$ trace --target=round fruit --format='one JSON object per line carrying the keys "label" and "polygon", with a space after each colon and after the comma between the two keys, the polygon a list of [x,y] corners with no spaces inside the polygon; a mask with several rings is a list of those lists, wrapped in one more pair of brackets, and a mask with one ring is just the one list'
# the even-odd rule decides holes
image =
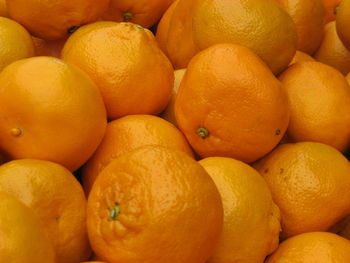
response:
{"label": "round fruit", "polygon": [[199,53],[191,60],[180,86],[175,103],[175,115],[179,127],[184,133],[193,148],[201,157],[218,156],[235,158],[247,162],[252,162],[266,154],[276,146],[283,136],[287,128],[289,118],[288,101],[281,84],[258,56],[245,47],[233,44],[217,44]]}
{"label": "round fruit", "polygon": [[224,211],[224,226],[221,238],[215,252],[207,262],[212,263],[243,262],[263,262],[266,256],[273,252],[278,246],[279,241],[280,221],[280,216],[278,207],[273,203],[271,194],[266,183],[259,173],[245,163],[230,158],[218,157],[209,157],[199,162],[213,179],[221,195]]}
{"label": "round fruit", "polygon": [[73,171],[86,162],[96,149],[104,134],[106,126],[106,113],[102,98],[97,88],[87,75],[73,65],[69,65],[58,59],[47,57],[35,57],[14,62],[3,70],[0,75],[0,124],[0,148],[13,159],[30,158],[48,160],[58,163]]}
{"label": "round fruit", "polygon": [[282,236],[285,238],[302,233],[316,231],[326,231],[332,226],[350,213],[350,165],[347,159],[338,151],[332,147],[324,144],[308,142],[291,144],[284,144],[279,146],[255,165],[258,170],[265,179],[272,193],[273,199],[280,209],[281,213]]}
{"label": "round fruit", "polygon": [[176,263],[204,263],[214,251],[222,231],[223,219],[223,210],[220,195],[212,179],[197,162],[182,152],[158,146],[146,146],[126,154],[113,161],[101,172],[94,185],[88,199],[88,210],[87,224],[91,244],[96,254],[107,262],[139,263],[169,262]]}
{"label": "round fruit", "polygon": [[338,8],[337,7],[336,22],[336,27],[338,35],[342,42],[343,42],[344,46],[350,50],[350,29],[349,31],[350,25],[350,1],[348,0],[342,0]]}

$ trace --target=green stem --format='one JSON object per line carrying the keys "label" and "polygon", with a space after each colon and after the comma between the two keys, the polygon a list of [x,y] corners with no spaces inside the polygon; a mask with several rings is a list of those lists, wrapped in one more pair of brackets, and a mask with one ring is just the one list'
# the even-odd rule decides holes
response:
{"label": "green stem", "polygon": [[120,205],[118,204],[114,205],[110,210],[109,221],[113,221],[117,220],[120,213]]}

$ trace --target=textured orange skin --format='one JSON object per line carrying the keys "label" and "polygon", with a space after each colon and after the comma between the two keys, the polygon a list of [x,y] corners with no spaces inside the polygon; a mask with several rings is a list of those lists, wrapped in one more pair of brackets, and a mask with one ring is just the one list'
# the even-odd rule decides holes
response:
{"label": "textured orange skin", "polygon": [[90,160],[85,165],[83,169],[83,182],[85,193],[88,195],[99,173],[113,160],[120,156],[137,148],[148,145],[158,145],[182,151],[193,157],[192,151],[183,134],[170,123],[158,117],[150,115],[129,115],[108,123],[105,135],[100,145]]}
{"label": "textured orange skin", "polygon": [[251,167],[244,163],[230,158],[220,157],[210,157],[201,160],[199,162],[213,179],[221,195],[224,211],[224,226],[222,235],[216,250],[207,263],[216,263],[239,262],[252,263],[263,262],[266,256],[270,254],[278,247],[280,227],[280,215],[278,207],[273,203],[271,194],[266,183],[259,173]]}
{"label": "textured orange skin", "polygon": [[80,26],[97,20],[108,7],[109,3],[109,0],[69,0],[71,1],[63,0],[6,0],[7,8],[10,17],[22,24],[35,36],[47,40],[55,40],[67,37],[69,35],[68,30],[74,26]]}
{"label": "textured orange skin", "polygon": [[0,48],[0,72],[8,65],[15,61],[26,58],[31,57],[35,55],[33,42],[30,35],[25,28],[16,22],[10,19],[4,17],[0,17],[0,39],[1,43]]}
{"label": "textured orange skin", "polygon": [[86,224],[86,214],[85,210],[86,202],[85,196],[81,186],[74,176],[65,168],[57,164],[48,161],[29,159],[23,159],[8,162],[0,167],[0,192],[5,192],[14,196],[33,210],[35,214],[41,221],[42,228],[47,230],[49,238],[53,242],[56,253],[56,263],[75,263],[89,258],[91,252],[87,235]]}
{"label": "textured orange skin", "polygon": [[[287,97],[280,83],[260,58],[247,48],[232,44],[217,44],[199,53],[191,60],[180,86],[175,103],[175,114],[178,125],[195,151],[202,157],[217,156],[230,157],[247,162],[253,162],[273,149],[281,139],[287,128],[289,118],[288,103]],[[203,127],[209,132],[209,136],[204,139],[196,133],[199,127]]]}
{"label": "textured orange skin", "polygon": [[280,209],[281,213],[282,237],[284,238],[307,232],[316,231],[326,231],[336,223],[350,213],[350,165],[346,158],[338,151],[332,147],[324,144],[309,142],[302,142],[293,144],[285,144],[278,146],[275,150],[258,162],[255,166],[265,179],[272,193],[273,198],[275,202]]}
{"label": "textured orange skin", "polygon": [[325,23],[328,23],[335,20],[336,18],[336,9],[339,5],[341,1],[342,0],[323,0],[323,2],[325,9]]}
{"label": "textured orange skin", "polygon": [[306,61],[315,61],[315,59],[309,55],[301,51],[299,51],[297,50],[294,57],[289,65],[289,66],[296,63]]}
{"label": "textured orange skin", "polygon": [[[102,16],[103,19],[108,21],[125,22],[131,22],[142,26],[148,28],[152,26],[158,22],[164,13],[174,0],[111,0],[109,7],[105,13]],[[131,13],[132,17],[131,19],[125,19],[124,14],[126,13]]]}
{"label": "textured orange skin", "polygon": [[296,26],[298,43],[296,49],[302,51],[311,55],[318,49],[322,41],[324,33],[324,21],[325,9],[321,0],[278,0],[288,13],[289,13],[293,20]]}
{"label": "textured orange skin", "polygon": [[[194,160],[182,152],[173,150],[158,146],[146,146],[126,154],[113,161],[102,171],[93,187],[88,200],[88,215],[87,222],[90,241],[95,253],[104,260],[110,263],[152,263],[156,262],[169,263],[204,263],[213,252],[222,231],[223,219],[223,210],[220,195],[213,181],[203,168]],[[116,204],[120,204],[120,213],[115,220],[108,220],[110,216],[110,208]]]}
{"label": "textured orange skin", "polygon": [[321,62],[329,65],[339,70],[342,74],[347,75],[350,71],[350,52],[344,45],[341,40],[340,40],[336,31],[336,27],[335,20],[326,25],[325,30],[325,34],[323,40],[319,49],[314,55],[315,59]]}
{"label": "textured orange skin", "polygon": [[343,0],[337,9],[336,20],[336,26],[338,35],[345,47],[347,47],[350,51],[350,33],[349,29],[350,25],[350,1],[346,0]]}
{"label": "textured orange skin", "polygon": [[4,17],[8,17],[8,14],[6,6],[6,0],[0,0],[0,16]]}
{"label": "textured orange skin", "polygon": [[38,219],[35,215],[32,210],[12,196],[1,192],[0,197],[0,262],[23,263],[23,262],[30,263],[37,263],[41,262],[50,263],[56,263],[55,258],[55,253],[52,245],[42,229]]}
{"label": "textured orange skin", "polygon": [[0,75],[0,149],[13,159],[29,158],[49,160],[61,164],[73,172],[87,161],[96,149],[103,137],[106,126],[106,113],[102,98],[95,84],[90,80],[86,74],[74,66],[65,63],[59,59],[47,57],[36,57],[18,61],[5,68]]}
{"label": "textured orange skin", "polygon": [[316,263],[341,263],[350,262],[350,241],[347,240],[333,233],[321,232],[312,232],[299,235],[291,238],[283,242],[278,249],[265,263],[279,263],[286,262],[295,263],[299,262]]}
{"label": "textured orange skin", "polygon": [[328,144],[336,148],[341,151],[345,151],[350,145],[350,87],[342,74],[333,68],[319,62],[301,62],[291,66],[279,77],[288,95],[290,108],[290,121],[287,132],[288,136],[291,142],[306,141],[313,141]]}
{"label": "textured orange skin", "polygon": [[35,50],[35,55],[38,56],[48,56],[55,57],[59,58],[62,50],[65,43],[66,39],[63,39],[51,41],[44,40],[39,38],[33,37],[33,41]]}
{"label": "textured orange skin", "polygon": [[169,100],[174,79],[173,69],[171,63],[159,48],[151,31],[130,23],[97,22],[81,28],[67,40],[62,53],[63,60],[76,65],[86,72],[95,82],[100,89],[107,109],[108,118],[112,120],[124,116],[132,114],[158,114],[165,108]]}

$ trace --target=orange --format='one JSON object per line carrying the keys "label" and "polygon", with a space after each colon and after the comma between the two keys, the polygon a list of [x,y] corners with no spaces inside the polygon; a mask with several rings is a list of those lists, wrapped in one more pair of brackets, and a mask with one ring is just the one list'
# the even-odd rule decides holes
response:
{"label": "orange", "polygon": [[54,250],[52,245],[42,229],[38,220],[33,211],[15,198],[7,194],[0,192],[0,199],[0,262],[23,263],[23,262],[30,263],[37,263],[41,262],[50,263],[56,263]]}
{"label": "orange", "polygon": [[106,113],[102,98],[96,86],[85,73],[74,66],[65,63],[59,59],[47,57],[35,57],[15,62],[4,69],[0,75],[0,149],[13,159],[29,158],[49,160],[60,164],[73,171],[80,167],[93,153],[102,139],[106,128]]}
{"label": "orange", "polygon": [[278,0],[288,13],[289,13],[293,20],[296,26],[298,43],[297,45],[297,49],[304,52],[309,54],[313,54],[318,48],[321,44],[324,32],[324,22],[325,8],[323,4],[322,0]]}
{"label": "orange", "polygon": [[174,78],[173,69],[169,61],[159,48],[151,31],[131,23],[98,22],[81,28],[67,40],[62,53],[63,60],[76,65],[89,74],[101,91],[106,106],[109,119],[115,119],[126,115],[137,114],[159,114],[166,106],[170,97]]}
{"label": "orange", "polygon": [[325,9],[325,23],[327,23],[335,20],[336,18],[336,9],[339,5],[341,1],[342,0],[323,0],[323,2]]}
{"label": "orange", "polygon": [[344,46],[350,50],[350,33],[349,29],[350,25],[350,1],[346,0],[342,0],[338,8],[337,7],[336,20],[336,27],[338,35],[342,42],[343,42]]}
{"label": "orange", "polygon": [[122,22],[122,21],[135,23],[147,28],[157,23],[161,17],[174,0],[111,0],[109,7],[102,17],[104,20]]}
{"label": "orange", "polygon": [[299,235],[291,238],[283,242],[278,249],[266,262],[267,263],[297,262],[318,263],[341,263],[350,262],[350,241],[347,240],[333,233],[319,232],[312,232]]}
{"label": "orange", "polygon": [[36,56],[48,56],[55,57],[59,58],[60,56],[61,51],[64,45],[66,40],[64,39],[49,41],[34,37],[33,36],[33,41],[35,49],[35,52]]}
{"label": "orange", "polygon": [[108,7],[110,0],[72,0],[68,1],[64,0],[6,0],[8,12],[11,17],[23,25],[35,36],[47,40],[52,40],[64,38],[76,30],[80,26],[97,20]]}
{"label": "orange", "polygon": [[295,26],[290,16],[273,0],[205,0],[201,0],[196,2],[193,13],[193,35],[194,41],[201,50],[215,44],[228,42],[242,45],[249,48],[262,58],[265,62],[275,74],[279,73],[286,68],[294,56],[296,49],[296,31]]}
{"label": "orange", "polygon": [[198,163],[183,152],[158,146],[146,146],[125,154],[110,163],[100,174],[93,187],[88,200],[87,217],[88,232],[91,244],[96,254],[104,260],[111,263],[121,262],[126,263],[149,263],[160,262],[183,263],[204,263],[213,252],[221,234],[223,222],[223,210],[220,195],[212,179]]}
{"label": "orange", "polygon": [[176,126],[177,126],[174,109],[176,96],[178,92],[180,85],[181,82],[186,71],[186,69],[179,69],[174,71],[175,80],[174,81],[174,85],[172,90],[172,94],[169,102],[167,106],[163,112],[162,111],[161,117],[170,122]]}
{"label": "orange", "polygon": [[8,162],[0,167],[0,192],[5,192],[14,196],[33,210],[36,215],[41,221],[42,229],[46,229],[50,238],[51,242],[53,242],[56,253],[56,263],[75,263],[89,258],[90,254],[90,249],[87,235],[86,224],[86,213],[85,209],[86,203],[84,193],[81,186],[74,176],[65,168],[57,164],[47,161],[31,159],[24,159]]}
{"label": "orange", "polygon": [[271,194],[266,183],[257,171],[248,165],[234,159],[222,157],[211,157],[203,159],[199,162],[213,179],[221,195],[224,211],[224,226],[221,238],[215,252],[207,262],[212,263],[243,262],[263,262],[266,256],[271,253],[278,247],[280,226],[279,218],[280,216],[278,207],[273,203]]}
{"label": "orange", "polygon": [[288,103],[287,97],[280,83],[261,59],[246,47],[233,44],[217,44],[197,54],[190,62],[180,86],[175,103],[175,114],[178,125],[195,151],[202,157],[217,156],[230,157],[247,162],[253,162],[273,149],[282,138],[287,128],[289,118]]}
{"label": "orange", "polygon": [[317,51],[314,55],[315,59],[321,62],[329,65],[337,69],[345,75],[350,72],[350,52],[343,44],[339,38],[336,29],[336,25],[334,21],[326,25],[325,30],[325,34],[321,45]]}
{"label": "orange", "polygon": [[307,232],[318,231],[325,231],[350,213],[350,165],[347,159],[338,151],[332,147],[321,143],[305,142],[291,144],[284,144],[277,147],[273,152],[269,154],[260,161],[255,166],[265,179],[272,193],[273,199],[281,211],[281,215],[282,235],[284,238]]}
{"label": "orange", "polygon": [[287,133],[290,140],[295,142],[302,141],[313,141],[328,144],[336,148],[341,151],[345,151],[350,145],[350,87],[342,74],[333,68],[319,62],[300,62],[289,67],[280,77],[284,88],[288,94],[290,109],[290,121]]}
{"label": "orange", "polygon": [[6,6],[6,0],[0,0],[0,16],[4,17],[8,17],[8,14]]}
{"label": "orange", "polygon": [[0,17],[0,39],[1,43],[0,50],[0,72],[8,65],[17,60],[34,56],[34,46],[31,37],[24,27],[12,20],[4,17]]}
{"label": "orange", "polygon": [[192,151],[182,133],[170,123],[158,117],[149,115],[129,115],[108,123],[105,135],[97,150],[89,161],[85,165],[83,171],[83,183],[85,191],[88,195],[92,187],[92,186],[98,175],[112,160],[126,153],[142,146],[151,145],[159,145],[183,151],[193,158]]}
{"label": "orange", "polygon": [[297,50],[294,57],[290,63],[289,65],[293,65],[292,64],[304,61],[315,61],[315,59],[309,55],[301,51],[299,51]]}

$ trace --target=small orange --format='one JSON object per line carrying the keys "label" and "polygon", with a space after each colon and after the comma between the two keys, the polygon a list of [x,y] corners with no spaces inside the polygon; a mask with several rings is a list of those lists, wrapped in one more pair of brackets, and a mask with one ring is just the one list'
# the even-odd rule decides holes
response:
{"label": "small orange", "polygon": [[88,240],[86,226],[86,211],[85,213],[86,200],[81,186],[74,176],[65,168],[57,164],[48,161],[29,159],[21,159],[8,162],[0,167],[0,192],[5,192],[14,196],[34,211],[36,215],[41,221],[42,229],[46,229],[49,237],[54,246],[56,253],[56,263],[75,263],[89,258],[91,252]]}
{"label": "small orange", "polygon": [[299,51],[297,50],[295,55],[291,62],[290,62],[289,66],[295,63],[306,61],[315,61],[315,59],[309,55],[301,51]]}
{"label": "small orange", "polygon": [[323,0],[323,2],[325,9],[325,23],[327,23],[335,20],[336,18],[336,9],[339,5],[341,1],[342,0]]}
{"label": "small orange", "polygon": [[289,67],[280,77],[284,88],[288,94],[290,109],[290,123],[287,131],[288,137],[292,142],[305,141],[313,141],[328,144],[336,148],[341,151],[345,151],[350,145],[350,87],[342,74],[334,68],[319,62],[300,62]]}
{"label": "small orange", "polygon": [[158,114],[165,108],[169,100],[173,83],[174,77],[172,65],[159,48],[151,31],[140,26],[130,23],[98,22],[81,28],[67,40],[62,52],[62,56],[63,60],[76,65],[86,72],[95,82],[100,89],[107,109],[108,118],[112,120],[126,115],[135,114]]}
{"label": "small orange", "polygon": [[52,244],[41,227],[38,219],[35,215],[33,211],[26,206],[21,202],[12,196],[1,192],[0,197],[0,262],[5,263],[24,263],[22,262],[31,263],[56,263],[55,258],[55,253]]}
{"label": "small orange", "polygon": [[6,0],[8,12],[11,17],[23,25],[35,36],[47,40],[54,40],[64,38],[76,30],[77,27],[97,20],[108,7],[110,0],[72,0],[68,1],[64,0]]}
{"label": "small orange", "polygon": [[174,0],[111,0],[109,7],[102,17],[103,19],[108,21],[125,22],[131,22],[142,26],[148,28],[156,24],[164,13]]}
{"label": "small orange", "polygon": [[1,43],[0,48],[0,72],[8,65],[17,60],[34,56],[34,47],[33,42],[30,35],[23,26],[12,20],[4,17],[0,17],[0,39]]}
{"label": "small orange", "polygon": [[272,200],[272,196],[266,183],[259,173],[251,167],[244,163],[230,158],[218,157],[210,157],[201,160],[199,162],[213,179],[221,195],[224,211],[224,226],[222,235],[216,250],[207,263],[248,262],[263,262],[266,256],[270,254],[278,247],[280,227],[280,215],[279,210]]}
{"label": "small orange", "polygon": [[83,183],[85,191],[88,195],[92,187],[92,186],[98,175],[112,160],[126,153],[142,146],[151,145],[159,145],[183,151],[193,158],[193,154],[191,149],[182,133],[170,123],[158,117],[150,115],[129,115],[108,123],[105,135],[100,145],[90,160],[85,165],[83,169]]}
{"label": "small orange", "polygon": [[336,20],[336,27],[338,35],[342,42],[343,42],[344,46],[350,50],[350,29],[349,31],[350,25],[350,1],[348,0],[342,0],[338,8],[337,7]]}
{"label": "small orange", "polygon": [[350,72],[350,52],[343,44],[338,35],[336,31],[336,27],[335,20],[326,25],[325,30],[325,34],[321,45],[317,51],[314,55],[315,59],[321,62],[329,65],[337,69],[345,75]]}
{"label": "small orange", "polygon": [[97,255],[107,262],[140,263],[168,262],[175,263],[203,263],[212,255],[221,234],[223,222],[223,210],[220,195],[212,179],[198,163],[183,152],[158,146],[145,146],[123,155],[110,163],[100,174],[93,187],[88,200],[87,215],[87,222],[90,241],[93,249]]}
{"label": "small orange", "polygon": [[175,114],[178,125],[195,151],[202,157],[217,156],[230,157],[247,162],[253,162],[273,149],[282,138],[287,128],[289,119],[288,100],[281,84],[262,60],[250,50],[245,47],[233,44],[217,44],[199,53],[191,60],[180,86],[175,103]]}
{"label": "small orange", "polygon": [[186,71],[186,69],[179,69],[174,71],[174,75],[175,77],[174,82],[174,86],[172,90],[172,94],[169,102],[167,106],[160,116],[166,120],[177,126],[177,124],[174,109],[176,96],[178,92],[181,82]]}
{"label": "small orange", "polygon": [[316,231],[326,231],[343,218],[350,213],[350,165],[347,159],[338,151],[332,147],[324,144],[309,142],[303,142],[292,144],[284,144],[279,146],[255,165],[257,169],[265,179],[272,193],[273,199],[281,211],[282,238],[284,238],[307,232]]}
{"label": "small orange", "polygon": [[103,138],[106,126],[106,112],[102,98],[97,87],[86,74],[79,69],[56,58],[46,57],[35,57],[14,62],[3,70],[0,75],[0,149],[12,159],[30,158],[48,160],[58,163],[73,171],[77,169],[89,159]]}
{"label": "small orange", "polygon": [[279,263],[286,262],[290,263],[294,262],[307,263],[341,263],[350,262],[350,241],[347,240],[333,233],[321,232],[310,232],[293,237],[283,242],[272,256],[267,259],[266,263]]}
{"label": "small orange", "polygon": [[33,40],[35,51],[36,56],[48,56],[60,58],[61,51],[64,45],[66,40],[64,39],[50,41],[34,37],[33,36]]}

